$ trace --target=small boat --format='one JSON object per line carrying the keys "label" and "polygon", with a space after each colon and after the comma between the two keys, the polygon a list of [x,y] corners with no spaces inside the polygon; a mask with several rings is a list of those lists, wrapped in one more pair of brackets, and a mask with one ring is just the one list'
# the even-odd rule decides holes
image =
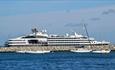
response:
{"label": "small boat", "polygon": [[15,51],[18,53],[50,53],[50,51]]}
{"label": "small boat", "polygon": [[92,53],[110,53],[112,51],[110,50],[96,50],[92,51]]}
{"label": "small boat", "polygon": [[26,53],[26,51],[16,51],[16,53]]}
{"label": "small boat", "polygon": [[26,51],[26,53],[50,53],[50,51]]}
{"label": "small boat", "polygon": [[85,49],[81,48],[79,49],[73,50],[69,50],[72,52],[83,53],[87,53],[93,51],[89,49]]}

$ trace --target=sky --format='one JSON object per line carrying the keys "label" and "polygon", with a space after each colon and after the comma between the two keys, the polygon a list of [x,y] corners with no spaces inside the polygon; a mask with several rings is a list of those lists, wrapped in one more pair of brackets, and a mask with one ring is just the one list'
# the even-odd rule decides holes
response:
{"label": "sky", "polygon": [[9,39],[24,35],[31,33],[31,29],[35,27],[39,29],[46,29],[49,34],[58,34],[62,35],[66,33],[70,33],[75,32],[82,34],[86,34],[85,33],[82,26],[79,24],[83,23],[87,25],[88,32],[90,37],[94,37],[95,39],[100,41],[105,40],[115,44],[115,4],[115,0],[0,0],[0,45],[3,45],[5,41],[6,41]]}

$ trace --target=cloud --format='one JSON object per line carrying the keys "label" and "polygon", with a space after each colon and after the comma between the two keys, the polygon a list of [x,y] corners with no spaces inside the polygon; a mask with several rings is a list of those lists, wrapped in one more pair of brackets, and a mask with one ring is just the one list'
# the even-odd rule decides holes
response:
{"label": "cloud", "polygon": [[64,25],[66,27],[74,27],[81,26],[81,24],[72,23],[69,23]]}
{"label": "cloud", "polygon": [[[78,27],[83,26],[83,23],[82,22],[78,24],[76,23],[69,23],[64,25],[64,27]],[[89,24],[84,24],[87,25]]]}
{"label": "cloud", "polygon": [[111,14],[115,14],[115,9],[108,9],[107,11],[103,11],[102,14],[105,15]]}

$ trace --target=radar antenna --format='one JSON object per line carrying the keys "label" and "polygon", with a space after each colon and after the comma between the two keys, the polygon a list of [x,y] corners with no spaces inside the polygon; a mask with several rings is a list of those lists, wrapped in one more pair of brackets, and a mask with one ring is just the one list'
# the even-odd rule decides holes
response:
{"label": "radar antenna", "polygon": [[35,38],[38,31],[37,28],[32,28],[31,30],[33,31],[31,32],[35,34]]}

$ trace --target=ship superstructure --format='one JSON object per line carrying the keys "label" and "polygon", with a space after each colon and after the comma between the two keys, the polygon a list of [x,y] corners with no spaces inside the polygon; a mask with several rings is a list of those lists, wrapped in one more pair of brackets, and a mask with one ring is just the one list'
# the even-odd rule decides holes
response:
{"label": "ship superstructure", "polygon": [[46,32],[46,30],[40,31],[38,31],[34,30],[33,33],[26,36],[21,36],[13,39],[9,39],[6,43],[7,46],[78,46],[93,45],[108,45],[111,43],[109,42],[103,41],[101,42],[97,41],[93,38],[89,38],[89,37],[78,34],[76,32],[72,35],[67,34],[62,36],[63,35],[53,35],[55,34],[51,35],[49,33],[49,36]]}
{"label": "ship superstructure", "polygon": [[[78,46],[91,45],[108,45],[109,43],[110,42],[103,41],[101,42],[97,41],[96,42],[94,38],[89,38],[86,36],[80,35],[75,32],[75,34],[73,35],[60,36],[56,35],[52,36],[54,35],[49,36],[47,40],[48,40],[48,45],[49,45],[53,46],[51,45],[56,46]],[[90,41],[89,42],[89,40],[90,40]]]}
{"label": "ship superstructure", "polygon": [[48,38],[48,34],[46,32],[42,31],[34,31],[36,32],[32,31],[34,33],[24,36],[22,36],[15,38],[7,40],[9,41],[5,43],[7,44],[5,45],[10,46],[29,46],[38,45],[43,46],[48,45],[47,38]]}

